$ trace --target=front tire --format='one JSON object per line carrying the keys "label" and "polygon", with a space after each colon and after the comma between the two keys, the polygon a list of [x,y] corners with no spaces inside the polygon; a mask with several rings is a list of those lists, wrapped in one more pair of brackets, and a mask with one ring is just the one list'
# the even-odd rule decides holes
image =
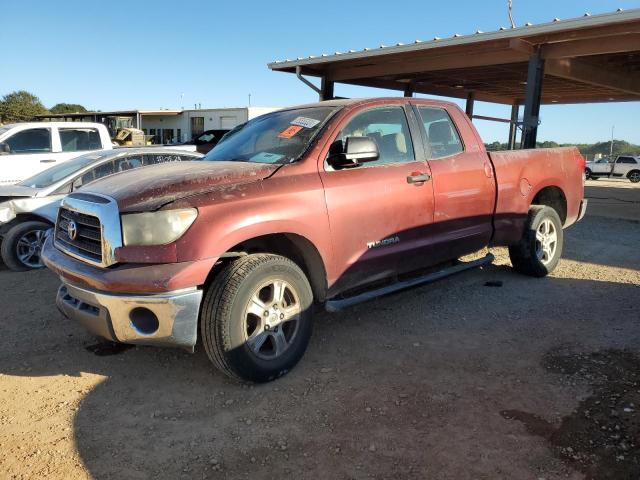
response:
{"label": "front tire", "polygon": [[309,282],[302,270],[293,262],[285,257],[269,254],[255,254],[241,257],[226,265],[213,281],[206,291],[201,314],[201,335],[208,357],[216,367],[229,376],[242,380],[256,382],[265,382],[273,380],[287,373],[297,364],[305,352],[312,332],[312,313],[313,295]]}
{"label": "front tire", "polygon": [[543,277],[552,272],[557,266],[561,257],[563,245],[563,236],[562,223],[556,211],[550,207],[546,206],[535,205],[530,208],[526,227],[522,238],[518,244],[509,247],[509,255],[514,269],[520,273],[530,276]]}
{"label": "front tire", "polygon": [[27,221],[18,224],[10,229],[3,239],[0,248],[0,254],[5,265],[10,269],[14,271],[25,271],[44,267],[40,254],[42,246],[44,242],[46,231],[53,227],[50,224],[38,221]]}
{"label": "front tire", "polygon": [[632,183],[636,183],[640,182],[640,171],[638,170],[632,170],[627,176],[627,177]]}
{"label": "front tire", "polygon": [[592,178],[592,173],[590,169],[588,168],[586,168],[585,171],[585,179],[588,180]]}

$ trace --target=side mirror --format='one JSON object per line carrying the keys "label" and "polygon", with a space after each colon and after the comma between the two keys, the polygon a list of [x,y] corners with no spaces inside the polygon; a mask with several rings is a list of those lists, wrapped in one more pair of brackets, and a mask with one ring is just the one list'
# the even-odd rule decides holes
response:
{"label": "side mirror", "polygon": [[366,162],[374,161],[379,158],[379,151],[376,142],[372,139],[368,137],[348,137],[343,141],[338,140],[331,146],[328,159],[328,163],[336,169],[354,167]]}
{"label": "side mirror", "polygon": [[9,145],[3,142],[0,142],[0,155],[7,154],[9,154],[11,151]]}

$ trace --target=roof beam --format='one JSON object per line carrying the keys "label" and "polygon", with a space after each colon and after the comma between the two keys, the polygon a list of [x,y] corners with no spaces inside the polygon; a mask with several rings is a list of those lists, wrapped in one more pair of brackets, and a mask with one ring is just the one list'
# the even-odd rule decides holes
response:
{"label": "roof beam", "polygon": [[599,68],[578,60],[570,59],[553,59],[547,61],[545,67],[545,74],[551,75],[557,77],[615,90],[626,93],[640,96],[640,79],[626,72],[614,71]]}
{"label": "roof beam", "polygon": [[[455,98],[466,99],[469,91],[465,89],[460,89],[437,85],[417,81],[411,83],[414,93],[418,93]],[[404,82],[372,78],[370,79],[360,79],[346,81],[342,83],[362,86],[404,91],[408,84]],[[483,93],[482,91],[475,91],[475,100],[494,103],[511,104],[512,100],[511,98],[490,94]]]}
{"label": "roof beam", "polygon": [[459,68],[467,68],[527,61],[529,56],[525,53],[507,48],[508,49],[474,52],[470,51],[466,54],[460,54],[433,56],[426,55],[421,58],[404,61],[398,58],[393,61],[386,61],[382,58],[376,59],[379,63],[360,66],[342,66],[336,65],[328,74],[331,80],[339,82],[350,80],[383,76],[412,74]]}
{"label": "roof beam", "polygon": [[622,53],[633,51],[640,51],[640,33],[633,33],[597,38],[592,38],[585,40],[577,40],[547,44],[542,46],[542,56],[546,59],[555,59],[569,57],[576,57],[594,55]]}

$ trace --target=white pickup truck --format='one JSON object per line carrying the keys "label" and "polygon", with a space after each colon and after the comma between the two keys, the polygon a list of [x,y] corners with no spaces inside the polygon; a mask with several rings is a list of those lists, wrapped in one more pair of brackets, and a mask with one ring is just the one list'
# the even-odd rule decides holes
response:
{"label": "white pickup truck", "polygon": [[0,185],[15,184],[40,172],[56,164],[69,160],[89,151],[106,150],[113,149],[112,144],[107,128],[103,125],[98,123],[78,122],[34,122],[11,124],[0,126]]}

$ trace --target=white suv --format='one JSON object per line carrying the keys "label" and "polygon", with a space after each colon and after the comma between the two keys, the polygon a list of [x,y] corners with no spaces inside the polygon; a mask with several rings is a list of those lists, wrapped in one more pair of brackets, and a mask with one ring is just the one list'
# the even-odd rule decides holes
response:
{"label": "white suv", "polygon": [[607,159],[603,159],[596,161],[586,163],[585,173],[586,179],[596,179],[604,177],[609,178],[628,178],[631,182],[636,183],[640,182],[640,157],[626,156],[618,156],[614,163]]}

